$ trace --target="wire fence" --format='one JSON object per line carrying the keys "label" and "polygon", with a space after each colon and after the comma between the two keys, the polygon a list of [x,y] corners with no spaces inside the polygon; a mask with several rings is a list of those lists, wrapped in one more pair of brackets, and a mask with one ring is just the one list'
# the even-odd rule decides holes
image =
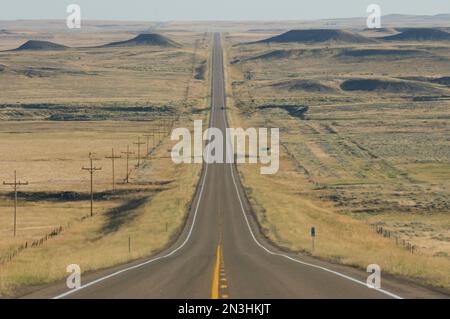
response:
{"label": "wire fence", "polygon": [[382,226],[378,225],[371,225],[371,226],[375,232],[379,235],[384,237],[390,239],[395,242],[396,245],[408,251],[412,254],[417,253],[419,250],[417,246],[401,238],[394,232]]}
{"label": "wire fence", "polygon": [[0,265],[2,265],[14,259],[18,254],[26,249],[33,248],[35,248],[41,246],[47,241],[51,238],[57,236],[62,233],[63,229],[64,229],[62,225],[58,227],[53,229],[48,233],[40,238],[32,241],[27,241],[18,247],[11,251],[10,251],[4,255],[0,256]]}

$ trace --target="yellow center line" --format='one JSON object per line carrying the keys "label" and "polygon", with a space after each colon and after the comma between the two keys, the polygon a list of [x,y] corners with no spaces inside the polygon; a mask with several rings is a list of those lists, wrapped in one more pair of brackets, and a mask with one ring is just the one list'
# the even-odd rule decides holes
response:
{"label": "yellow center line", "polygon": [[216,260],[213,277],[211,293],[211,299],[219,299],[219,282],[221,254],[221,248],[220,243],[217,248],[216,259]]}

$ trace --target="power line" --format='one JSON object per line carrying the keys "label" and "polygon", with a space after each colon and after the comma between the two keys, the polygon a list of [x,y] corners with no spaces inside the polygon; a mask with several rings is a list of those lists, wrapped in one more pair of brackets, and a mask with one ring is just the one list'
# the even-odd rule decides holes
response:
{"label": "power line", "polygon": [[85,170],[89,172],[90,174],[90,189],[91,195],[90,212],[90,216],[93,216],[93,202],[94,198],[93,191],[93,176],[96,171],[98,171],[102,170],[102,167],[98,168],[93,165],[93,159],[94,161],[93,155],[96,153],[89,153],[90,161],[90,167],[82,167],[82,170]]}
{"label": "power line", "polygon": [[146,151],[146,157],[148,157],[150,151],[149,144],[150,137],[153,137],[153,146],[152,144],[153,148],[155,146],[154,139],[154,133],[149,133],[151,134],[145,134],[142,136],[146,137],[146,145],[147,143],[146,148],[147,148]]}
{"label": "power line", "polygon": [[138,158],[137,167],[140,167],[140,158],[141,160],[140,153],[140,146],[146,143],[142,142],[140,142],[140,137],[138,137],[138,142],[135,142],[132,144],[137,145],[138,149],[138,154],[137,152]]}
{"label": "power line", "polygon": [[119,159],[122,157],[120,156],[115,155],[114,150],[114,148],[112,148],[112,152],[111,156],[107,156],[104,158],[109,159],[111,159],[112,163],[112,188],[114,192],[115,190],[115,159]]}
{"label": "power line", "polygon": [[130,152],[129,149],[129,145],[127,145],[127,151],[125,152],[121,152],[121,153],[126,155],[126,182],[128,185],[129,181],[129,173],[130,175],[129,166],[129,156],[136,153],[132,152]]}
{"label": "power line", "polygon": [[17,181],[17,174],[15,170],[14,173],[14,182],[3,182],[3,185],[7,185],[15,187],[14,188],[14,223],[13,234],[14,238],[16,236],[17,218],[17,204],[18,200],[17,189],[18,186],[23,186],[28,185],[28,182],[25,182]]}

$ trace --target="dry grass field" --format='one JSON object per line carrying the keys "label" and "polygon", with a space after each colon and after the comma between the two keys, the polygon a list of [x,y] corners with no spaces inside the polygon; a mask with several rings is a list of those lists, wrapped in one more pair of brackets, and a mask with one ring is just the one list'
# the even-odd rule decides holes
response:
{"label": "dry grass field", "polygon": [[90,105],[107,104],[125,106],[131,103],[141,105],[159,105],[178,104],[185,100],[186,90],[189,83],[190,102],[195,103],[203,98],[203,90],[202,81],[191,81],[193,67],[199,67],[208,57],[207,47],[209,38],[205,33],[168,33],[164,35],[179,43],[182,47],[172,48],[153,46],[141,46],[96,48],[115,41],[131,39],[138,34],[120,33],[108,33],[104,35],[81,34],[71,35],[56,32],[39,39],[69,46],[69,49],[60,51],[11,51],[26,42],[23,36],[7,37],[2,43],[0,55],[0,104],[68,103],[72,105]]}
{"label": "dry grass field", "polygon": [[[101,269],[154,254],[168,245],[181,230],[201,171],[201,165],[174,165],[170,157],[169,122],[178,127],[191,127],[193,119],[208,119],[209,79],[210,29],[231,32],[224,35],[228,101],[231,127],[279,127],[281,136],[281,166],[277,175],[261,176],[258,165],[239,165],[239,172],[262,231],[267,238],[283,248],[362,268],[373,263],[379,264],[384,272],[406,277],[431,286],[450,289],[450,125],[450,43],[446,41],[378,41],[363,43],[270,43],[244,44],[278,35],[287,28],[324,26],[329,21],[299,23],[199,22],[134,23],[104,22],[89,23],[79,32],[68,32],[60,22],[0,22],[0,181],[12,181],[15,169],[19,179],[30,183],[19,188],[17,236],[13,238],[13,196],[10,186],[0,185],[0,297],[18,296],[33,287],[65,278],[68,264],[79,264],[83,272]],[[156,29],[180,45],[172,47],[152,46],[98,47],[112,42],[127,40]],[[80,169],[89,165],[89,152],[94,152],[95,164],[103,169],[95,173],[94,216],[89,215],[89,173]],[[69,47],[60,51],[37,50],[13,51],[30,39],[48,41]],[[147,142],[144,136],[154,129],[164,131],[149,140],[149,155],[146,144],[141,145],[142,163],[137,168],[137,141]],[[397,30],[388,28],[381,32],[361,31],[360,35],[372,38],[396,34]],[[123,157],[115,161],[116,191],[112,191],[111,149]],[[130,181],[125,184],[127,145],[133,153],[129,161]],[[316,247],[312,252],[309,232],[312,225],[317,229]],[[358,26],[362,21],[351,20],[349,25]],[[331,22],[336,26],[350,21]]]}
{"label": "dry grass field", "polygon": [[[450,131],[449,127],[450,91],[448,80],[450,73],[450,42],[446,41],[378,41],[366,44],[331,42],[303,44],[297,43],[268,43],[246,44],[276,35],[275,33],[230,33],[226,39],[228,65],[227,69],[229,102],[232,107],[231,118],[234,127],[280,127],[281,165],[279,173],[273,176],[260,176],[258,168],[240,164],[240,172],[262,229],[268,238],[284,248],[303,251],[331,260],[363,268],[372,263],[377,263],[387,272],[414,278],[420,282],[450,289],[449,273],[450,265]],[[312,253],[309,232],[312,225],[317,226],[316,248]],[[381,35],[364,31],[360,34],[373,37]]]}
{"label": "dry grass field", "polygon": [[[209,96],[208,69],[210,35],[203,33],[174,32],[164,35],[182,45],[172,48],[154,46],[106,48],[72,48],[62,51],[0,51],[0,182],[12,180],[16,169],[19,180],[28,181],[29,185],[20,187],[17,217],[17,235],[13,239],[13,194],[10,186],[0,185],[0,296],[13,296],[23,293],[31,287],[66,277],[66,266],[75,263],[80,265],[83,272],[104,268],[154,254],[174,239],[183,225],[201,170],[201,165],[174,165],[170,157],[171,142],[169,137],[171,127],[190,127],[194,118],[206,120]],[[76,47],[93,46],[133,38],[137,33],[121,32],[77,34],[72,37],[57,32],[41,33],[34,31],[32,37]],[[94,152],[94,165],[103,169],[94,174],[94,216],[90,217],[89,173],[81,168],[89,166],[89,153]],[[113,150],[123,157],[115,160],[116,191],[112,191],[112,161],[106,158]],[[25,42],[22,38],[7,36],[8,42],[2,41],[2,49],[12,49]],[[133,153],[129,158],[130,182],[125,183],[127,145]],[[137,168],[138,136],[143,143],[140,147],[141,163]],[[159,132],[147,139],[144,134]],[[131,252],[127,250],[131,238]]]}
{"label": "dry grass field", "polygon": [[[0,251],[4,256],[27,241],[28,247],[11,260],[0,266],[1,292],[7,296],[18,292],[21,287],[50,282],[65,275],[65,268],[68,264],[77,263],[86,271],[102,268],[153,254],[164,247],[180,231],[200,173],[200,165],[179,166],[173,164],[168,151],[172,143],[165,135],[156,148],[151,147],[151,155],[143,160],[140,167],[136,168],[136,155],[132,156],[130,162],[131,173],[129,185],[123,182],[126,172],[125,159],[116,159],[116,192],[111,191],[111,161],[103,157],[109,155],[111,146],[117,146],[116,151],[123,150],[151,126],[151,122],[105,123],[76,123],[69,128],[48,124],[35,125],[39,133],[16,140],[16,145],[37,145],[30,147],[13,162],[2,159],[2,177],[9,178],[4,169],[18,168],[19,177],[24,176],[30,182],[30,186],[23,186],[19,195],[17,238],[12,239],[12,199],[3,186],[0,203],[2,210],[0,240]],[[81,166],[90,166],[85,150],[97,147],[96,156],[103,158],[94,163],[103,169],[95,174],[95,186],[94,217],[89,217],[89,173],[81,170]],[[60,225],[64,230],[37,247],[30,247],[32,242],[41,238]],[[49,137],[45,140],[47,151],[41,152],[42,137]],[[178,125],[188,126],[190,119],[179,120]],[[128,237],[132,240],[132,251],[128,252]],[[69,135],[69,130],[75,127],[78,133]],[[65,143],[58,138],[53,135],[65,136]],[[38,154],[46,158],[32,158]],[[131,150],[137,153],[136,145]],[[31,123],[28,130],[34,129]],[[7,124],[11,129],[14,125]]]}

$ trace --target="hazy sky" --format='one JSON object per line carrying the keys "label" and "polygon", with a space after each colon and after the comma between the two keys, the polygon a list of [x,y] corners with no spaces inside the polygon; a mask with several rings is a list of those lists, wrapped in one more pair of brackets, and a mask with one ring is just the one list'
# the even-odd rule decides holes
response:
{"label": "hazy sky", "polygon": [[66,5],[73,3],[81,5],[83,19],[145,20],[161,21],[174,20],[283,20],[288,19],[293,20],[366,16],[366,7],[373,2],[381,6],[383,15],[393,13],[416,14],[427,14],[450,13],[450,0],[319,0],[166,0],[0,0],[0,20],[11,19],[66,19]]}

